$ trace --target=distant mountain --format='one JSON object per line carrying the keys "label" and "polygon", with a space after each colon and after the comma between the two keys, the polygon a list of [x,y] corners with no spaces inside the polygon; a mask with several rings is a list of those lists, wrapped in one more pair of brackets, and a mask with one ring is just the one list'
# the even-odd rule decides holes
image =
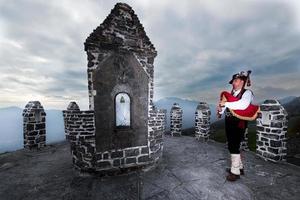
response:
{"label": "distant mountain", "polygon": [[[172,106],[175,102],[179,104],[179,105],[183,110],[183,127],[184,129],[194,127],[194,121],[195,113],[194,115],[197,106],[199,102],[198,101],[183,99],[175,97],[167,97],[165,98],[164,98],[154,102],[157,108],[162,108],[167,109],[167,130],[171,130],[169,129],[170,119],[170,110]],[[217,121],[221,121],[217,123],[221,125],[224,121],[224,114],[220,119],[216,117],[216,105],[210,104],[209,105],[211,112],[211,123],[213,123]],[[292,102],[294,102],[297,97],[293,96],[289,96],[278,100],[282,105]],[[262,104],[264,102],[263,101],[258,103],[258,104]]]}
{"label": "distant mountain", "polygon": [[[0,152],[17,150],[23,148],[23,120],[22,113],[23,109],[15,106],[11,106],[13,107],[0,108]],[[192,128],[194,127],[194,123],[195,111],[197,106],[199,102],[191,100],[183,99],[175,97],[167,97],[154,102],[157,108],[162,108],[167,109],[167,130],[169,130],[170,119],[170,110],[172,106],[175,102],[179,104],[183,110],[183,129]],[[60,141],[65,140],[63,118],[61,110],[51,109],[53,110],[46,110],[46,140],[47,144]],[[300,97],[289,96],[279,100],[288,112],[290,117],[289,122],[289,129],[292,132],[300,132]],[[216,105],[210,104],[209,105],[212,113],[211,116],[212,129],[215,130],[222,128],[224,128],[224,114],[220,120],[216,118]],[[190,136],[191,129],[185,134]]]}
{"label": "distant mountain", "polygon": [[[179,105],[183,110],[183,128],[187,128],[194,127],[195,117],[195,112],[196,108],[200,101],[196,101],[178,98],[176,97],[167,97],[154,102],[154,105],[158,108],[168,109],[167,110],[167,130],[169,130],[170,118],[170,110],[173,105],[176,101]],[[217,120],[216,115],[216,105],[210,104],[209,105],[211,112],[211,122],[213,122]]]}
{"label": "distant mountain", "polygon": [[288,113],[290,117],[295,116],[300,116],[300,96],[294,98],[288,102],[284,104],[281,105],[286,109],[286,110]]}
{"label": "distant mountain", "polygon": [[12,151],[23,148],[23,126],[22,109],[18,107],[13,106],[13,107],[0,108],[0,152],[8,151]]}
{"label": "distant mountain", "polygon": [[64,123],[63,115],[61,110],[50,109],[52,110],[45,110],[46,114],[46,142],[48,143],[52,143],[65,140]]}
{"label": "distant mountain", "polygon": [[[282,105],[286,110],[288,114],[288,134],[289,138],[291,138],[300,137],[300,100],[300,96],[295,98],[294,99],[287,103]],[[300,154],[300,149],[299,152]]]}
{"label": "distant mountain", "polygon": [[289,96],[278,100],[280,103],[280,104],[284,105],[282,104],[286,104],[292,101],[297,98],[299,97],[293,96]]}
{"label": "distant mountain", "polygon": [[[0,108],[0,153],[7,151],[12,151],[23,148],[23,119],[22,115],[23,109],[14,106],[12,107]],[[56,142],[65,140],[63,118],[61,110],[45,110],[46,114],[46,143],[50,144]]]}
{"label": "distant mountain", "polygon": [[[289,97],[280,98],[282,99],[277,99],[281,105],[286,104],[290,102],[296,98],[298,97],[295,96],[287,96]],[[258,105],[259,103],[259,105],[263,103],[265,100],[264,100],[260,102],[253,102],[253,104]]]}

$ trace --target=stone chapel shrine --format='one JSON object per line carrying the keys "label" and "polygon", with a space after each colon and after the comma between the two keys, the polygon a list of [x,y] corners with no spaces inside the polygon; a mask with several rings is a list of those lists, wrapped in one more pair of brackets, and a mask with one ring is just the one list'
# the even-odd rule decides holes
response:
{"label": "stone chapel shrine", "polygon": [[157,53],[153,45],[147,36],[141,23],[135,13],[129,5],[122,3],[117,3],[102,24],[95,29],[87,38],[84,44],[88,62],[87,66],[89,105],[89,110],[81,111],[76,102],[70,102],[68,109],[63,111],[66,138],[70,142],[72,157],[75,168],[85,171],[111,171],[149,166],[156,164],[162,156],[164,124],[165,113],[164,109],[156,109],[153,103],[153,78],[154,68],[153,63]]}

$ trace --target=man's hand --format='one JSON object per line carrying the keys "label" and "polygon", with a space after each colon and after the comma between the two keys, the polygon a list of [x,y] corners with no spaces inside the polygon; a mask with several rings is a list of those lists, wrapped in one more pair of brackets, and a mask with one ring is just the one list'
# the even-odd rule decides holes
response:
{"label": "man's hand", "polygon": [[219,104],[217,107],[217,114],[216,114],[218,118],[221,118],[221,114],[219,113],[223,110],[222,109]]}
{"label": "man's hand", "polygon": [[217,111],[218,113],[222,111],[222,109],[220,105],[217,106]]}
{"label": "man's hand", "polygon": [[224,107],[225,106],[225,102],[224,101],[220,101],[219,104],[220,107]]}

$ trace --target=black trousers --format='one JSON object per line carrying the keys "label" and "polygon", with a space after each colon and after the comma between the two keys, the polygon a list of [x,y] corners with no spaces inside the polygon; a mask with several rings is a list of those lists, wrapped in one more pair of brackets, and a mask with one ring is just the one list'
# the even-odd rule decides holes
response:
{"label": "black trousers", "polygon": [[225,116],[225,129],[228,145],[228,149],[231,155],[232,154],[239,154],[240,152],[240,147],[241,141],[245,140],[244,139],[244,135],[247,125],[247,121],[245,121],[246,125],[245,128],[240,128],[238,125],[241,120],[241,119],[238,118],[234,116]]}

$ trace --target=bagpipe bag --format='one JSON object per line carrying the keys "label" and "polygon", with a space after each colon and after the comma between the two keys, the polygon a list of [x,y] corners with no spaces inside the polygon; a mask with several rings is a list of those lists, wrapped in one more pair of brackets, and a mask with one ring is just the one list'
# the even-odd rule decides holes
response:
{"label": "bagpipe bag", "polygon": [[[246,109],[242,110],[235,110],[228,108],[232,115],[238,118],[243,120],[252,121],[256,119],[260,111],[260,107],[257,105],[252,104],[250,103],[248,107]],[[240,99],[234,96],[230,93],[226,91],[222,91],[220,97],[221,101],[224,102],[232,102],[237,101]]]}

